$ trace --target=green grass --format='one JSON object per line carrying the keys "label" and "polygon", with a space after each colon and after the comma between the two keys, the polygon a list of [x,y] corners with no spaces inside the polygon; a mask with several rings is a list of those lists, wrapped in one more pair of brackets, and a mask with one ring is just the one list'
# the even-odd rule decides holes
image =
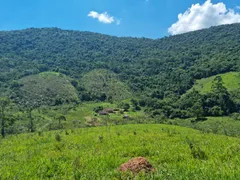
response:
{"label": "green grass", "polygon": [[105,109],[108,108],[113,109],[118,107],[118,105],[113,103],[103,102],[92,102],[88,103],[83,103],[81,104],[77,107],[69,111],[66,117],[68,121],[69,125],[68,127],[72,127],[71,126],[72,121],[76,120],[81,121],[82,124],[86,124],[88,120],[89,121],[90,121],[95,118],[96,118],[99,124],[99,125],[103,125],[107,118],[111,123],[123,122],[123,114],[129,115],[128,116],[132,119],[136,119],[141,118],[146,116],[144,112],[142,111],[138,111],[134,112],[130,110],[121,114],[119,112],[115,114],[109,114],[109,116],[102,116],[97,113],[93,111],[93,109],[99,106],[101,106]]}
{"label": "green grass", "polygon": [[[87,102],[76,105],[77,104],[68,104],[56,106],[43,106],[36,109],[32,111],[32,116],[34,120],[35,131],[46,131],[55,129],[59,129],[59,122],[57,118],[61,116],[65,116],[67,121],[62,121],[63,128],[69,128],[95,126],[99,126],[106,125],[106,120],[108,123],[115,124],[138,123],[146,122],[146,115],[143,110],[134,112],[130,109],[128,112],[120,113],[120,111],[115,114],[109,114],[109,116],[102,116],[95,112],[94,113],[94,108],[101,106],[105,109],[108,108],[113,109],[118,107],[118,105],[113,103],[103,102]],[[11,109],[13,110],[7,114],[14,114],[18,119],[13,125],[7,128],[9,133],[20,133],[27,132],[27,128],[29,123],[29,119],[27,113],[19,112],[18,109]],[[127,122],[123,117],[124,114],[128,115],[131,118]],[[23,130],[18,130],[21,128]]]}
{"label": "green grass", "polygon": [[[117,170],[121,164],[127,161],[133,157],[142,156],[146,157],[157,171],[152,174],[148,174],[137,177],[135,179],[211,179],[238,179],[240,171],[239,162],[240,164],[240,139],[217,135],[209,134],[202,134],[196,130],[180,127],[165,125],[126,125],[122,126],[118,126],[76,129],[67,132],[63,131],[58,131],[30,134],[25,134],[14,136],[9,136],[5,139],[0,139],[0,179],[67,179],[133,179],[130,174],[122,174]],[[195,155],[202,151],[205,154],[203,159]],[[189,148],[189,140],[194,146],[194,151]]]}
{"label": "green grass", "polygon": [[54,101],[56,99],[60,99],[72,101],[77,101],[78,99],[77,91],[76,90],[72,85],[69,78],[66,76],[62,74],[54,72],[45,72],[35,75],[31,75],[23,78],[19,80],[19,83],[23,85],[20,89],[21,91],[26,92],[27,95],[30,96],[32,101],[41,99],[42,100],[47,102],[50,98]]}
{"label": "green grass", "polygon": [[194,122],[195,118],[183,119],[179,119],[169,120],[169,122],[173,123],[173,124],[185,127],[193,128],[199,130],[204,133],[209,132],[217,134],[221,134],[229,136],[240,137],[240,121],[238,120],[234,120],[233,118],[225,116],[226,117],[207,117],[207,120],[205,121]]}
{"label": "green grass", "polygon": [[68,112],[67,117],[68,120],[84,120],[85,117],[90,116],[94,116],[94,114],[96,114],[93,110],[94,108],[99,106],[103,106],[103,108],[115,108],[118,106],[115,104],[113,104],[105,102],[91,102],[89,103],[83,103],[81,104],[76,108]]}
{"label": "green grass", "polygon": [[85,74],[81,80],[81,85],[89,92],[94,95],[98,96],[102,93],[106,93],[107,98],[112,97],[113,102],[114,101],[119,101],[133,97],[129,87],[125,84],[119,80],[118,76],[114,73],[108,70],[102,69],[96,69]]}
{"label": "green grass", "polygon": [[[239,87],[240,89],[240,73],[238,72],[228,72],[230,73],[220,74],[219,74],[222,78],[224,85],[228,90],[228,91],[237,90]],[[197,80],[194,86],[192,87],[201,92],[202,94],[210,92],[211,90],[212,83],[214,79],[217,76],[211,76],[213,77],[206,78],[200,79],[202,80]]]}

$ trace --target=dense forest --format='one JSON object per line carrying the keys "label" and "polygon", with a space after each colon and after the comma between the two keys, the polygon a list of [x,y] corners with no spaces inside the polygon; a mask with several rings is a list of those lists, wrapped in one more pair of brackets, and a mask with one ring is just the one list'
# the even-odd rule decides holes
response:
{"label": "dense forest", "polygon": [[[240,107],[238,99],[239,89],[229,92],[224,85],[220,76],[216,76],[209,93],[203,94],[194,89],[190,91],[196,80],[224,73],[235,71],[240,71],[240,24],[225,25],[155,40],[145,38],[115,37],[96,33],[65,30],[55,28],[29,29],[13,31],[0,31],[0,85],[2,116],[4,107],[8,104],[7,98],[20,106],[30,110],[43,105],[58,105],[64,103],[78,103],[84,101],[113,101],[120,100],[124,97],[131,99],[132,106],[137,110],[144,108],[146,113],[153,117],[162,116],[169,118],[181,117],[179,118],[195,117],[200,118],[206,116],[221,116],[239,112]],[[64,79],[60,80],[48,78],[54,82],[48,84],[42,93],[41,98],[31,99],[30,94],[39,94],[40,92],[31,92],[31,84],[38,91],[46,82],[37,76],[46,72],[56,73]],[[64,84],[63,80],[67,85],[63,89],[58,85],[59,94],[50,91],[56,83]],[[65,89],[71,89],[71,93],[67,93]],[[48,94],[52,98],[43,97]],[[63,99],[69,95],[70,99]],[[62,89],[66,94],[61,93]]]}
{"label": "dense forest", "polygon": [[165,91],[171,91],[175,93],[182,94],[193,85],[195,79],[207,77],[221,73],[232,71],[238,71],[240,66],[239,55],[240,24],[226,25],[170,37],[155,40],[143,38],[119,38],[95,33],[63,30],[55,28],[37,29],[29,29],[18,31],[5,31],[0,32],[0,79],[1,87],[9,87],[12,81],[28,75],[35,74],[46,71],[54,71],[62,73],[78,80],[87,72],[97,68],[106,69],[110,70],[118,74],[122,81],[126,82],[132,90],[137,92],[155,96],[163,96]]}

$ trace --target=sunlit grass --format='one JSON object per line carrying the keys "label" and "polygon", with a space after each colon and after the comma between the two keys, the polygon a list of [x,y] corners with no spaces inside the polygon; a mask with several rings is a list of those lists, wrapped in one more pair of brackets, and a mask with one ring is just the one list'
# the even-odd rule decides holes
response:
{"label": "sunlit grass", "polygon": [[[47,132],[31,134],[24,134],[16,136],[9,136],[5,139],[0,139],[0,158],[0,179],[104,179],[127,179],[128,175],[123,175],[117,170],[120,165],[133,157],[142,156],[146,157],[157,171],[155,173],[145,175],[140,179],[237,179],[240,172],[239,164],[240,160],[239,150],[240,150],[239,139],[225,136],[209,134],[202,134],[201,132],[191,129],[166,125],[124,125],[122,126],[113,126],[77,129]],[[206,157],[205,159],[198,158],[195,154],[201,151],[205,153]],[[193,151],[189,146],[189,141],[194,145]]]}
{"label": "sunlit grass", "polygon": [[[240,88],[240,73],[238,72],[228,72],[230,73],[220,74],[219,74],[222,78],[224,85],[228,90],[229,91],[235,90],[239,88]],[[194,88],[204,94],[210,92],[211,90],[212,83],[214,79],[217,76],[211,76],[213,77],[206,78],[200,79],[202,80],[197,80],[196,83],[193,88]]]}

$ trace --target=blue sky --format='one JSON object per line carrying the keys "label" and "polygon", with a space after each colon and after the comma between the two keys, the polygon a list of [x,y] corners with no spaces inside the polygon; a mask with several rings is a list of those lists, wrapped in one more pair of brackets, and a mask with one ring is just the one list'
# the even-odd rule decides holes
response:
{"label": "blue sky", "polygon": [[[141,37],[158,38],[172,34],[176,34],[199,29],[215,25],[240,22],[240,1],[238,4],[238,0],[225,0],[221,1],[215,0],[186,0],[104,0],[0,0],[0,30],[8,30],[23,29],[31,27],[56,27],[64,29],[70,29],[95,32],[118,36],[128,36]],[[188,12],[179,19],[178,20],[178,15],[187,11],[190,7],[191,8]],[[217,8],[217,14],[211,13]]]}

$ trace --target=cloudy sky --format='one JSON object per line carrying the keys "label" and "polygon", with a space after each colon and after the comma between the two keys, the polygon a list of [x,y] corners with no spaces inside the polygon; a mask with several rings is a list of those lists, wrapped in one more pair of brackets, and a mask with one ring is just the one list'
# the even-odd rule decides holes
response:
{"label": "cloudy sky", "polygon": [[76,30],[97,32],[107,34],[118,36],[130,36],[139,37],[160,38],[164,36],[179,34],[212,26],[240,22],[240,0],[181,0],[0,0],[0,30],[4,30],[23,29],[31,27],[58,27],[64,29],[72,29]]}

